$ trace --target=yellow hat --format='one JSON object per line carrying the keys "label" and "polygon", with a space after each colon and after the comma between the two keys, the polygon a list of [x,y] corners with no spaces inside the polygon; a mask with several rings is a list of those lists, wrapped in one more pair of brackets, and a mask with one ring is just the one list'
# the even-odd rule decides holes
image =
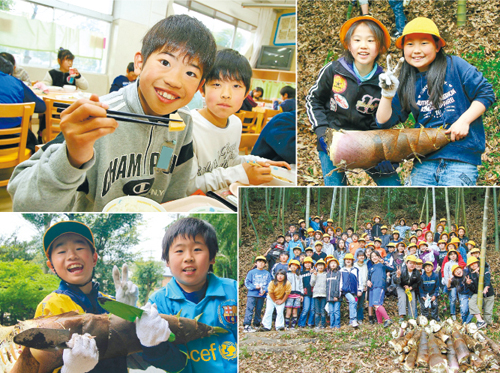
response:
{"label": "yellow hat", "polygon": [[374,242],[378,242],[377,241],[381,243],[382,241],[379,237],[375,237]]}
{"label": "yellow hat", "polygon": [[461,229],[463,229],[465,233],[466,230],[464,226],[459,226],[457,230],[457,231]]}
{"label": "yellow hat", "polygon": [[262,260],[266,262],[267,262],[267,260],[265,256],[259,255],[261,256],[257,256],[255,259],[255,261]]}
{"label": "yellow hat", "polygon": [[330,238],[330,235],[328,233],[324,233],[323,236],[323,238],[327,237]]}
{"label": "yellow hat", "polygon": [[300,269],[300,262],[297,260],[291,260],[288,265],[289,267],[293,264],[297,265]]}
{"label": "yellow hat", "polygon": [[415,235],[413,235],[409,237],[409,240],[413,239],[411,238],[416,238],[418,241],[418,237]]}
{"label": "yellow hat", "polygon": [[316,267],[320,264],[326,265],[325,261],[323,259],[319,259],[316,263],[315,265]]}
{"label": "yellow hat", "polygon": [[431,262],[430,261],[426,261],[423,265],[424,269],[426,267],[424,266],[431,265],[433,268],[434,266],[435,265]]}
{"label": "yellow hat", "polygon": [[474,248],[470,250],[469,254],[472,254],[478,252],[479,254],[481,250],[478,248]]}
{"label": "yellow hat", "polygon": [[315,232],[314,231],[314,229],[310,227],[310,228],[307,229],[307,233]]}
{"label": "yellow hat", "polygon": [[392,247],[396,247],[396,244],[394,242],[390,242],[385,246],[390,247],[388,246]]}
{"label": "yellow hat", "polygon": [[398,242],[396,246],[400,246],[398,245],[403,244],[406,249],[406,245],[407,246],[405,242],[401,241],[399,242]]}
{"label": "yellow hat", "polygon": [[396,230],[395,229],[392,233],[392,235],[396,234],[400,235],[400,232]]}
{"label": "yellow hat", "polygon": [[304,219],[300,219],[298,222],[298,224],[302,224],[300,223],[305,222],[305,220]]}
{"label": "yellow hat", "polygon": [[418,246],[414,243],[410,243],[408,246],[408,250],[409,249],[412,247],[416,247]]}
{"label": "yellow hat", "polygon": [[428,243],[426,241],[422,240],[418,242],[418,247],[422,246],[423,245],[429,246],[428,245]]}
{"label": "yellow hat", "polygon": [[479,262],[479,261],[476,257],[472,256],[470,256],[467,260],[467,266],[470,266],[472,264]]}
{"label": "yellow hat", "polygon": [[354,257],[353,254],[349,253],[345,255],[344,260],[345,261],[346,259],[350,259],[354,261]]}
{"label": "yellow hat", "polygon": [[373,242],[369,242],[365,245],[368,247],[369,246],[374,247],[374,243]]}
{"label": "yellow hat", "polygon": [[306,252],[309,251],[315,251],[310,247],[307,247],[307,249],[306,247],[304,251]]}
{"label": "yellow hat", "polygon": [[323,243],[320,241],[316,241],[314,246],[320,245],[323,246]]}
{"label": "yellow hat", "polygon": [[435,23],[431,20],[427,18],[423,17],[417,17],[408,23],[405,27],[402,35],[397,39],[395,44],[398,49],[403,49],[403,43],[404,37],[411,34],[420,33],[433,35],[439,38],[439,42],[437,44],[438,47],[444,47],[446,44],[445,40],[440,36],[439,30]]}
{"label": "yellow hat", "polygon": [[339,261],[336,259],[338,258],[336,258],[332,256],[333,257],[328,258],[327,262],[326,260],[327,266],[329,266],[329,264],[332,260],[333,261],[337,262],[337,265],[339,265]]}
{"label": "yellow hat", "polygon": [[424,262],[419,258],[417,258],[416,262],[417,264],[421,264]]}
{"label": "yellow hat", "polygon": [[320,219],[320,217],[318,216],[314,216],[313,219],[313,220],[317,219]]}
{"label": "yellow hat", "polygon": [[447,256],[449,257],[450,253],[455,252],[457,255],[458,257],[459,252],[458,254],[457,250],[453,249],[449,250],[448,250]]}
{"label": "yellow hat", "polygon": [[409,261],[417,263],[415,262],[417,262],[417,258],[413,255],[410,255],[406,257],[406,262],[410,262]]}
{"label": "yellow hat", "polygon": [[327,223],[333,223],[333,219],[327,219]]}
{"label": "yellow hat", "polygon": [[459,268],[462,268],[458,265],[453,265],[451,269],[452,274],[454,274],[454,271]]}
{"label": "yellow hat", "polygon": [[446,218],[442,218],[441,217],[440,222],[445,222],[448,220]]}
{"label": "yellow hat", "polygon": [[323,231],[319,229],[314,232],[316,233],[323,234]]}
{"label": "yellow hat", "polygon": [[454,237],[451,239],[451,243],[456,243],[460,244],[460,239],[456,237]]}
{"label": "yellow hat", "polygon": [[357,240],[360,241],[366,242],[366,239],[363,237],[362,237]]}
{"label": "yellow hat", "polygon": [[335,230],[336,231],[340,230],[340,232],[343,232],[342,228],[339,226],[340,227],[336,227]]}
{"label": "yellow hat", "polygon": [[292,252],[296,250],[297,249],[301,251],[302,251],[302,248],[298,246],[297,246],[293,248],[292,251]]}
{"label": "yellow hat", "polygon": [[377,215],[373,217],[373,221],[374,220],[377,218],[381,219],[380,216]]}
{"label": "yellow hat", "polygon": [[440,239],[438,242],[438,244],[444,243],[444,244],[448,243],[444,240]]}
{"label": "yellow hat", "polygon": [[380,229],[383,230],[381,229],[386,229],[387,230],[388,229],[386,225],[382,225]]}
{"label": "yellow hat", "polygon": [[305,258],[304,258],[303,262],[305,263],[309,262],[310,263],[314,263],[313,259],[311,257],[307,257]]}
{"label": "yellow hat", "polygon": [[470,240],[466,243],[469,244],[470,244],[474,246],[474,247],[477,246],[475,242],[476,241]]}
{"label": "yellow hat", "polygon": [[386,27],[378,20],[371,16],[366,15],[364,16],[360,16],[352,18],[347,21],[341,26],[340,33],[340,40],[346,50],[349,47],[345,39],[348,31],[353,24],[358,21],[366,20],[371,21],[377,24],[382,30],[384,34],[384,45],[380,45],[380,53],[385,53],[389,48],[391,44],[391,40],[390,35]]}

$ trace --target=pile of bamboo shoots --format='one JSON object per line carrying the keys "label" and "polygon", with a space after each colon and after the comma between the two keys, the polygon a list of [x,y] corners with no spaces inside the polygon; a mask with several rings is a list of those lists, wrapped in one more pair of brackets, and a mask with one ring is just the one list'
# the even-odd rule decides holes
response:
{"label": "pile of bamboo shoots", "polygon": [[474,323],[463,326],[449,319],[440,324],[434,320],[428,321],[426,317],[420,315],[418,318],[403,322],[400,327],[393,329],[392,334],[394,338],[389,344],[397,355],[395,362],[402,364],[405,371],[412,371],[420,367],[428,368],[432,373],[485,372],[493,368],[497,369],[500,361],[500,346],[480,331]]}

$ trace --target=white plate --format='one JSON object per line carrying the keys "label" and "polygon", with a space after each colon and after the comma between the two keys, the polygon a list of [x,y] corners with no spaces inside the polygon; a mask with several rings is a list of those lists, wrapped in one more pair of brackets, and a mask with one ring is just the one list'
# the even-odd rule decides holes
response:
{"label": "white plate", "polygon": [[104,207],[103,212],[166,212],[165,208],[161,205],[155,201],[148,198],[143,197],[139,196],[122,196],[124,197],[119,197],[111,201]]}
{"label": "white plate", "polygon": [[[295,171],[291,171],[287,169],[275,166],[271,166],[271,172],[275,175],[285,178],[293,182],[290,183],[276,178],[273,178],[272,182],[261,184],[258,186],[292,186],[296,185],[296,175]],[[240,182],[236,182],[231,184],[229,188],[232,193],[238,196],[237,192],[237,188],[241,186],[249,186],[248,184],[244,184]]]}
{"label": "white plate", "polygon": [[[212,198],[206,196],[196,195],[161,204],[167,212],[234,212],[220,202]],[[208,211],[211,207],[215,211]],[[205,209],[205,211],[198,210],[200,209]]]}
{"label": "white plate", "polygon": [[238,197],[238,188],[239,186],[243,186],[244,185],[238,182],[234,182],[236,183],[232,183],[229,187],[230,192],[235,196]]}
{"label": "white plate", "polygon": [[61,87],[57,86],[47,86],[47,89],[52,92],[62,92],[65,90]]}

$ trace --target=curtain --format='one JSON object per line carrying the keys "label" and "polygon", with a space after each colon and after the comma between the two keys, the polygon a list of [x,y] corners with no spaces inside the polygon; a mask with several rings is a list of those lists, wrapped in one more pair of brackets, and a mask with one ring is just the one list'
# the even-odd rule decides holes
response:
{"label": "curtain", "polygon": [[255,33],[253,45],[253,52],[250,61],[251,66],[255,67],[259,56],[262,45],[268,45],[269,36],[271,35],[274,22],[275,18],[275,14],[273,9],[267,8],[261,8],[259,18],[257,29]]}

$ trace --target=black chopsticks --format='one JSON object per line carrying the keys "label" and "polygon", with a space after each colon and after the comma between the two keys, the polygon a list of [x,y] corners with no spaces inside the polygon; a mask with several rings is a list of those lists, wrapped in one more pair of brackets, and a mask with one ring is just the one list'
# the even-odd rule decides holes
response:
{"label": "black chopsticks", "polygon": [[[168,122],[183,122],[182,120],[176,119],[172,119],[165,117],[154,116],[130,113],[118,112],[120,111],[107,110],[107,117],[113,119],[127,122],[144,124],[153,125],[158,125],[168,127]],[[59,113],[63,111],[66,108],[70,106],[69,104],[57,102],[54,102],[53,106],[56,107]],[[156,122],[147,121],[134,119],[130,117],[149,119],[156,121]]]}

